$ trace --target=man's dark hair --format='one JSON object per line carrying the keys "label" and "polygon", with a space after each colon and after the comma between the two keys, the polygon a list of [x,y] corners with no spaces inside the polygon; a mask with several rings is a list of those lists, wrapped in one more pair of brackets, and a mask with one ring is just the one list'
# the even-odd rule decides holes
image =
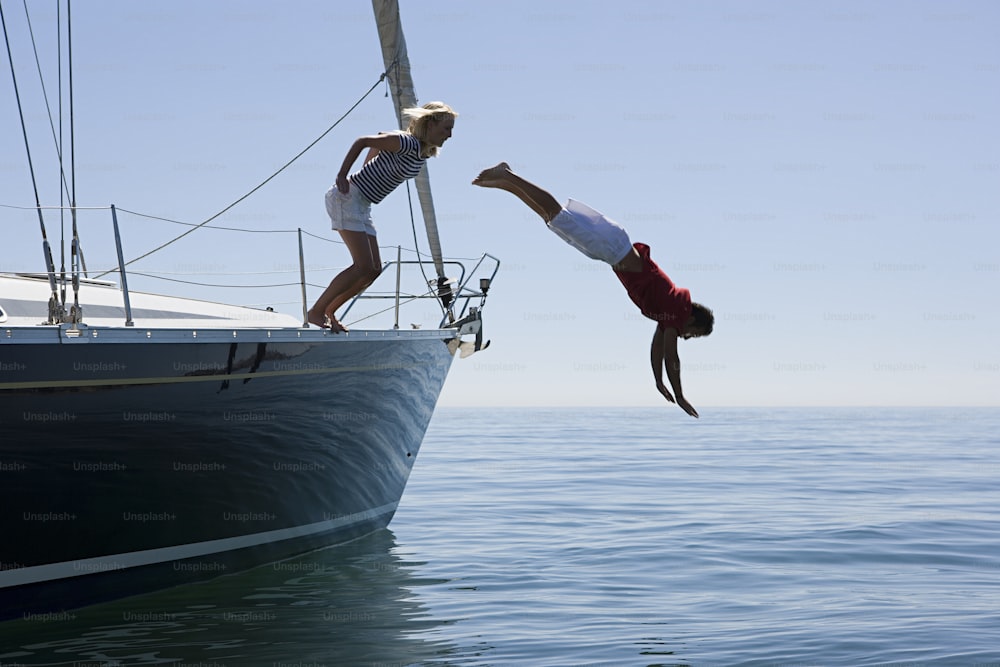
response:
{"label": "man's dark hair", "polygon": [[692,303],[692,307],[691,314],[694,318],[694,328],[704,333],[698,333],[698,336],[706,336],[712,333],[714,326],[714,315],[712,310],[698,303]]}

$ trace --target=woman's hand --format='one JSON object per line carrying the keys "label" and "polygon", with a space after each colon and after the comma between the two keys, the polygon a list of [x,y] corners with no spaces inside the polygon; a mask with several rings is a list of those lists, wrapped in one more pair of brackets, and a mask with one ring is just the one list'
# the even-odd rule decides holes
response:
{"label": "woman's hand", "polygon": [[346,176],[342,173],[337,175],[336,182],[336,186],[338,190],[345,195],[349,193],[349,183]]}

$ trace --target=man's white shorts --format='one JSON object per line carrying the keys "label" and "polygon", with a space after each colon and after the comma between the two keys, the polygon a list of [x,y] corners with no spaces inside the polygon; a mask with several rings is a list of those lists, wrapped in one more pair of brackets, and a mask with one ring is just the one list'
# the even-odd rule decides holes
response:
{"label": "man's white shorts", "polygon": [[568,243],[589,257],[613,265],[617,263],[631,251],[632,244],[625,229],[599,212],[578,201],[569,199],[562,211],[548,223],[550,229]]}
{"label": "man's white shorts", "polygon": [[325,196],[326,208],[331,220],[332,230],[342,230],[363,232],[371,236],[377,235],[371,216],[371,204],[361,193],[357,187],[350,187],[348,194],[342,194],[335,185],[327,191]]}

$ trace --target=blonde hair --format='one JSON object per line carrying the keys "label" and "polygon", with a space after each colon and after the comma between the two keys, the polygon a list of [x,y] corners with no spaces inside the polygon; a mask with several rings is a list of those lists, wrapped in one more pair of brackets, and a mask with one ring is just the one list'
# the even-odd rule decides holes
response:
{"label": "blonde hair", "polygon": [[428,122],[432,121],[440,122],[449,118],[454,119],[459,114],[443,102],[436,101],[425,104],[420,107],[409,108],[403,109],[402,116],[409,119],[407,132],[417,138],[421,143],[421,158],[437,156],[439,147],[428,144],[426,139]]}

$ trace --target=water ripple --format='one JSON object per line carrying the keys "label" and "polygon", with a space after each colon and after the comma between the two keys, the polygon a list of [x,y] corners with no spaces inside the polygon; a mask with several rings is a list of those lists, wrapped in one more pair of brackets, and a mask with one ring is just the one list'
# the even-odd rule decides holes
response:
{"label": "water ripple", "polygon": [[660,410],[451,410],[437,412],[390,531],[228,578],[80,611],[50,622],[22,620],[0,626],[0,665],[268,665],[576,665],[963,665],[1000,663],[1000,486],[995,475],[1000,446],[999,410],[716,410],[694,423]]}

